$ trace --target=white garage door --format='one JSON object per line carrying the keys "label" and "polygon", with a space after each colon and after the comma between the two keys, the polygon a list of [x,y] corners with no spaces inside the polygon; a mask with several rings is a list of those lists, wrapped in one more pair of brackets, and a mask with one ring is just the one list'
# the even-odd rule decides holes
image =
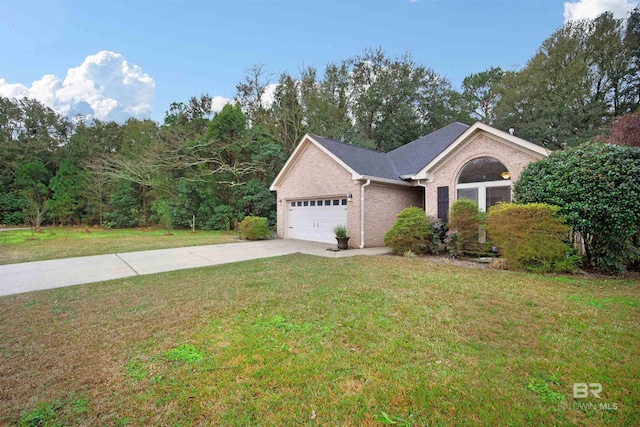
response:
{"label": "white garage door", "polygon": [[336,225],[346,225],[347,221],[347,198],[333,198],[329,199],[297,200],[288,202],[288,238],[328,243],[336,243],[335,235],[333,229]]}

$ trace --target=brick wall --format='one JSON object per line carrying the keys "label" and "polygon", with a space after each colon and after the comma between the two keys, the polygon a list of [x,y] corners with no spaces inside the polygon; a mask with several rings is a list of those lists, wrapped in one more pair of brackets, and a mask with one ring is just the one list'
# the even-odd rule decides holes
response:
{"label": "brick wall", "polygon": [[538,160],[540,156],[528,153],[510,144],[490,136],[484,133],[480,133],[457,148],[452,156],[446,159],[433,170],[433,182],[427,183],[427,215],[437,216],[437,187],[444,186],[449,186],[449,200],[451,205],[456,199],[456,189],[457,177],[464,166],[473,159],[481,157],[491,157],[495,158],[504,164],[510,173],[512,182],[517,180],[525,166],[533,161]]}
{"label": "brick wall", "polygon": [[412,187],[386,186],[373,183],[365,188],[365,246],[369,247],[384,246],[383,239],[384,235],[395,222],[398,213],[407,207],[415,206],[423,208],[423,187]]}

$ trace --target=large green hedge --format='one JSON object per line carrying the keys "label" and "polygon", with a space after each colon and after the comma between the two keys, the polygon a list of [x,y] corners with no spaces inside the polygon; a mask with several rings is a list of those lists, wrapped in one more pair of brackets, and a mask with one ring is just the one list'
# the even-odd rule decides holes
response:
{"label": "large green hedge", "polygon": [[577,147],[555,152],[548,157],[528,165],[523,171],[514,188],[515,198],[518,203],[545,203],[558,206],[560,215],[566,218],[567,223],[583,236],[586,253],[585,264],[613,271],[621,271],[638,260],[637,237],[640,233],[640,149],[596,143],[588,143]]}

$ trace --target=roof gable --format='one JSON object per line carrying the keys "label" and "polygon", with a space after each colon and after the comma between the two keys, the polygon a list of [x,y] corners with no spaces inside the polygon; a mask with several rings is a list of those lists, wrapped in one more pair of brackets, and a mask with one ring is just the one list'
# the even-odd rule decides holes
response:
{"label": "roof gable", "polygon": [[386,153],[364,148],[349,144],[310,134],[311,138],[331,152],[345,164],[360,175],[400,181],[399,174],[395,169],[394,165]]}
{"label": "roof gable", "polygon": [[478,133],[484,133],[489,135],[505,144],[513,146],[521,150],[529,153],[538,158],[542,158],[548,155],[548,151],[542,147],[508,133],[502,131],[480,122],[476,122],[460,135],[450,144],[423,167],[412,176],[411,179],[418,180],[427,179],[431,171],[440,163],[451,156],[456,150]]}

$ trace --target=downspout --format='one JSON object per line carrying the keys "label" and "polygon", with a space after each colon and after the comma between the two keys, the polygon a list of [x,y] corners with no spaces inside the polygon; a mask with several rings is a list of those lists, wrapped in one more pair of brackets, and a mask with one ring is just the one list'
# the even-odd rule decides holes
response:
{"label": "downspout", "polygon": [[369,184],[370,186],[371,180],[367,178],[367,182],[362,185],[361,188],[361,195],[360,199],[361,207],[360,230],[360,243],[361,241],[359,248],[362,249],[364,248],[364,217],[365,197],[364,199],[365,193],[365,186],[366,188]]}
{"label": "downspout", "polygon": [[425,212],[425,216],[427,213],[427,188],[426,184],[421,183],[420,179],[419,181],[418,179],[417,184],[418,186],[424,188],[424,194],[423,192],[424,198],[424,206],[423,208]]}

